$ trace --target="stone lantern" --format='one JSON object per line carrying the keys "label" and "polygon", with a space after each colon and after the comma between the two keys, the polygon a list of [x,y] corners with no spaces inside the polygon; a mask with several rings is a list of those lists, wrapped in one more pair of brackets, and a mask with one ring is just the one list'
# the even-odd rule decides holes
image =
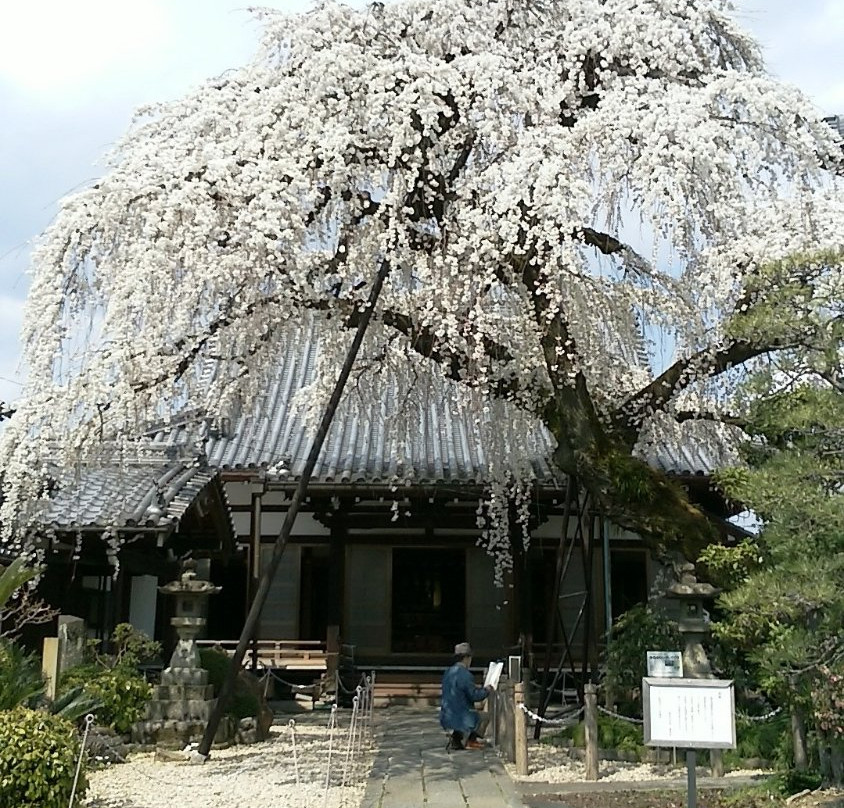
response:
{"label": "stone lantern", "polygon": [[[132,727],[133,742],[179,748],[200,741],[215,701],[207,670],[201,667],[196,638],[206,621],[203,615],[207,598],[222,590],[210,582],[196,577],[196,562],[188,561],[183,564],[183,571],[179,578],[159,588],[162,594],[175,598],[175,616],[170,620],[178,635],[176,647],[147,708],[147,719],[137,723]],[[231,739],[234,730],[225,720],[221,725],[215,743],[225,743]]]}
{"label": "stone lantern", "polygon": [[[704,605],[716,597],[720,591],[710,584],[697,581],[692,563],[686,562],[676,566],[677,580],[668,587],[665,596],[678,623],[679,630],[684,639],[683,660],[683,673],[686,678],[713,678],[711,666],[703,645],[711,630],[709,617]],[[709,749],[711,774],[715,777],[723,777],[724,773],[722,753],[720,749]]]}
{"label": "stone lantern", "polygon": [[704,642],[710,633],[710,624],[705,605],[718,595],[719,590],[708,583],[697,581],[694,572],[694,565],[687,562],[677,566],[677,580],[667,588],[665,596],[669,603],[670,612],[677,622],[684,641],[683,658],[683,673],[686,678],[712,678],[711,666],[703,646]]}
{"label": "stone lantern", "polygon": [[183,571],[179,579],[158,588],[161,593],[175,598],[175,616],[171,618],[171,624],[176,630],[178,639],[167,670],[186,669],[195,669],[200,667],[200,660],[196,640],[197,635],[207,622],[204,616],[207,598],[221,591],[221,587],[216,586],[210,582],[196,577],[196,564],[192,560],[183,563]]}

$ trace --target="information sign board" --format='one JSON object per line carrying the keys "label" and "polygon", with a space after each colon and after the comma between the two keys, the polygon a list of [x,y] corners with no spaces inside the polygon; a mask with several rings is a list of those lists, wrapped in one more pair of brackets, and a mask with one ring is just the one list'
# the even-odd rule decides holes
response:
{"label": "information sign board", "polygon": [[727,680],[645,677],[643,681],[644,741],[646,745],[693,748],[735,748],[736,743],[733,681]]}
{"label": "information sign board", "polygon": [[683,674],[682,655],[681,651],[647,651],[647,669],[649,677],[662,677],[682,678]]}

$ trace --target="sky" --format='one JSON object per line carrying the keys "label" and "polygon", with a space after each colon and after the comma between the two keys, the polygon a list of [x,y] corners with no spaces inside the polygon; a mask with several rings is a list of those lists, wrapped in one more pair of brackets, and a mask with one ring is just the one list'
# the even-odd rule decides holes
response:
{"label": "sky", "polygon": [[[31,244],[55,217],[61,198],[90,183],[104,172],[99,159],[127,128],[135,107],[178,97],[202,81],[245,63],[256,45],[259,29],[246,7],[235,0],[12,0],[4,5],[0,41],[0,401],[15,401],[23,381],[18,336],[27,289]],[[803,89],[824,115],[844,112],[844,2],[838,0],[738,0],[738,20],[760,40],[772,74]],[[259,0],[260,5],[291,11],[307,10],[311,0]]]}

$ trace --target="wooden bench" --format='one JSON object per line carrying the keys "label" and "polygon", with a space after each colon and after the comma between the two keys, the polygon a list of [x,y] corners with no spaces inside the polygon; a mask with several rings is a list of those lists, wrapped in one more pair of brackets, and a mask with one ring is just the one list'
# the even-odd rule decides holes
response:
{"label": "wooden bench", "polygon": [[[321,673],[327,670],[328,656],[323,642],[315,640],[257,640],[249,645],[243,660],[244,667],[252,667],[253,657],[257,657],[257,662],[260,667],[282,670]],[[201,647],[220,647],[232,657],[238,644],[238,640],[198,640],[197,645]]]}

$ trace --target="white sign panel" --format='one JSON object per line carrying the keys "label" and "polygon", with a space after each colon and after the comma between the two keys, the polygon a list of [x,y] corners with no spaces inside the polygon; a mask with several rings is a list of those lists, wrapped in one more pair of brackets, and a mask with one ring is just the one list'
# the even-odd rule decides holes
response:
{"label": "white sign panel", "polygon": [[682,655],[680,651],[647,651],[647,669],[649,677],[661,677],[682,678],[683,674]]}
{"label": "white sign panel", "polygon": [[736,743],[733,681],[727,680],[667,678],[646,677],[643,681],[644,739],[646,746],[672,746],[690,748],[735,748]]}

